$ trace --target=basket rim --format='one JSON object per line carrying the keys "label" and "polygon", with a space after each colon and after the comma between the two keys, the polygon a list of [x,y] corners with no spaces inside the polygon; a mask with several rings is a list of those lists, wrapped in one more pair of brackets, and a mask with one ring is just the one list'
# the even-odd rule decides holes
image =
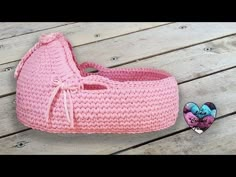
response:
{"label": "basket rim", "polygon": [[[82,76],[79,66],[86,64],[90,64],[97,65],[98,68],[100,69],[96,74],[103,71],[112,72],[120,71],[123,72],[138,72],[142,71],[150,73],[156,73],[162,75],[166,76],[165,77],[160,79],[154,80],[142,80],[138,81],[134,80],[120,81],[111,79],[105,76],[99,75],[94,75],[94,76],[103,78],[112,84],[112,83],[117,84],[124,84],[131,85],[137,83],[147,83],[160,82],[164,82],[170,79],[172,79],[176,81],[175,77],[170,73],[166,71],[161,69],[149,68],[141,68],[143,67],[137,68],[107,68],[100,65],[96,63],[88,61],[89,62],[78,63],[77,57],[76,56],[73,51],[72,45],[71,44],[62,33],[58,33],[58,36],[60,37],[56,37],[56,40],[60,40],[60,43],[61,41],[63,47],[66,47],[67,52],[69,52],[69,58],[67,54],[67,61],[69,62],[66,62],[67,65],[70,69],[73,72],[80,78],[86,78],[86,76]],[[53,34],[49,34],[50,37]],[[44,35],[44,37],[48,37],[46,36]]]}

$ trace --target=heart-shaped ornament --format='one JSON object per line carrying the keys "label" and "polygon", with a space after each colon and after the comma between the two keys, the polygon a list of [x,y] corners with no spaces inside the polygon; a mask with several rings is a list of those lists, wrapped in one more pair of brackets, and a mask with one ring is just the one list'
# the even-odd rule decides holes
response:
{"label": "heart-shaped ornament", "polygon": [[193,102],[189,102],[185,104],[183,111],[184,117],[186,122],[189,126],[191,128],[196,132],[199,134],[200,134],[206,131],[213,123],[215,119],[216,115],[216,108],[214,104],[210,102],[208,102],[204,103],[200,109],[199,109],[198,105]]}

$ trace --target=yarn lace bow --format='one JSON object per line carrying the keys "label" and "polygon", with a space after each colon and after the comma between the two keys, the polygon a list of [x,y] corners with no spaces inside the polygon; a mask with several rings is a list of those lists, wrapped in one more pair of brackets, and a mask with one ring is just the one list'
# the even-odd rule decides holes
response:
{"label": "yarn lace bow", "polygon": [[[74,90],[82,89],[82,85],[79,85],[69,86],[65,83],[64,83],[59,79],[58,78],[53,80],[53,86],[55,87],[49,99],[49,102],[47,107],[46,116],[46,121],[49,122],[50,112],[52,105],[53,102],[56,96],[60,89],[63,93],[63,98],[64,108],[67,120],[70,124],[70,127],[74,127],[74,121],[73,116],[74,118],[73,108],[73,104],[71,96],[71,91]],[[68,106],[68,102],[69,100],[69,109]],[[68,98],[68,101],[67,100]]]}

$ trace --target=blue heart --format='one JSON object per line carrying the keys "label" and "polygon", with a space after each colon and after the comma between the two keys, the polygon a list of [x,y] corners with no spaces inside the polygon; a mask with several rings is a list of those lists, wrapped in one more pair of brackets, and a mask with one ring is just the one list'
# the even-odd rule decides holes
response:
{"label": "blue heart", "polygon": [[199,109],[198,105],[192,102],[190,102],[186,104],[186,108],[194,114],[194,115],[200,119],[201,119],[207,116],[211,116],[215,118],[216,116],[216,108],[214,104],[209,102],[206,103]]}
{"label": "blue heart", "polygon": [[200,134],[207,130],[212,124],[213,123],[216,116],[216,108],[214,104],[210,102],[208,102],[204,103],[200,109],[199,109],[198,105],[193,102],[189,102],[187,103],[186,103],[183,110],[184,116],[186,122],[193,130],[199,134]]}

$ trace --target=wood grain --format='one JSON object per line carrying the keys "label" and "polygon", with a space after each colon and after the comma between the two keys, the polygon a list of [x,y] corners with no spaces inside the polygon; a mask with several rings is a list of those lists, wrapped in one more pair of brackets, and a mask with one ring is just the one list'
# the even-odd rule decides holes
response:
{"label": "wood grain", "polygon": [[[122,23],[120,25],[108,25],[101,23],[77,23],[55,28],[59,31],[65,32],[67,36],[74,46],[83,45],[74,48],[76,54],[79,62],[88,61],[93,61],[108,66],[114,66],[126,63],[128,64],[120,67],[151,67],[164,69],[174,74],[180,83],[179,87],[180,91],[180,111],[176,124],[168,129],[158,132],[130,135],[95,134],[89,135],[77,134],[73,135],[69,134],[51,134],[34,130],[30,130],[5,137],[0,138],[0,154],[108,154],[113,153],[153,139],[158,138],[183,129],[187,127],[182,115],[181,111],[185,103],[189,101],[194,101],[200,105],[207,101],[215,103],[218,109],[218,116],[222,116],[236,111],[236,80],[235,76],[236,72],[234,55],[235,57],[235,52],[236,40],[235,36],[223,38],[221,37],[230,35],[235,33],[236,23],[180,23],[170,24],[156,28],[152,28],[156,25],[147,27],[142,26],[139,30],[135,25],[129,28]],[[17,62],[11,62],[19,59],[24,54],[23,50],[27,51],[37,39],[41,32],[33,32],[33,33],[0,40],[0,97],[15,91],[13,75],[14,68]],[[215,153],[235,153],[234,139],[230,139],[233,135],[231,128],[225,134],[220,128],[221,136],[217,135],[217,131],[212,134],[195,145],[206,142],[209,147],[203,147],[196,150],[187,150],[193,148],[194,140],[199,141],[194,136],[184,135],[180,134],[180,138],[174,139],[172,144],[168,144],[171,139],[164,141],[165,146],[160,147],[162,153],[172,154],[185,152],[182,154]],[[0,137],[26,128],[16,120],[14,100],[15,95],[11,95],[0,98]],[[152,154],[156,153],[155,145],[153,149],[141,150],[136,149],[138,153]],[[201,78],[200,77],[223,70],[228,68],[228,70]],[[25,146],[15,146],[21,141],[26,142]],[[178,146],[176,151],[167,149],[174,146]],[[217,38],[222,38],[214,41],[196,45]],[[182,83],[184,81],[199,78],[190,82]],[[232,123],[227,123],[224,128],[228,128]],[[43,33],[52,32],[53,30],[44,30]],[[13,70],[4,71],[9,67],[13,67]],[[214,139],[208,143],[209,138]],[[180,28],[185,25],[188,28]],[[99,28],[103,32],[98,32]],[[226,117],[218,121],[223,121]],[[217,125],[217,120],[213,125]],[[205,134],[212,129],[211,127]],[[226,145],[226,151],[223,151]],[[133,63],[128,62],[137,61]],[[215,142],[219,140],[218,144]]]}
{"label": "wood grain", "polygon": [[191,130],[186,131],[173,136],[162,139],[145,145],[131,150],[126,151],[119,154],[143,154],[147,155],[156,154],[171,154],[190,155],[194,154],[198,155],[205,154],[212,154],[210,155],[219,154],[225,155],[230,154],[236,154],[236,128],[235,130],[236,124],[236,114],[226,117],[222,119],[215,121],[212,125],[207,131],[200,135]]}
{"label": "wood grain", "polygon": [[0,121],[2,125],[0,127],[0,136],[5,135],[9,133],[15,132],[17,130],[21,130],[26,128],[25,126],[20,123],[21,122],[16,121],[15,103],[15,95],[11,95],[6,97],[0,98],[0,106],[1,104],[0,113],[0,117],[1,121]]}
{"label": "wood grain", "polygon": [[[130,67],[149,67],[161,69],[165,70],[173,74],[176,78],[178,82],[182,82],[188,80],[196,78],[215,72],[235,66],[236,66],[236,62],[235,58],[236,52],[236,36],[231,36],[202,44],[180,50],[165,54],[139,61],[131,63],[126,65],[120,66],[125,68]],[[14,66],[15,67],[18,62],[14,62],[3,65],[0,65],[0,81],[1,85],[0,90],[0,96],[15,92],[15,79],[13,78]],[[102,65],[106,65],[106,60],[101,58],[100,62]],[[9,66],[13,68],[11,71],[3,72],[4,70],[9,68]]]}
{"label": "wood grain", "polygon": [[236,52],[236,35],[229,37],[227,37],[209,42],[180,50],[161,55],[143,60],[127,64],[122,66],[124,68],[143,67],[147,68],[151,67],[153,68],[166,70],[174,75],[179,83],[196,78],[222,70],[232,67],[236,66],[236,62],[235,58]]}
{"label": "wood grain", "polygon": [[11,69],[11,67],[8,67],[3,70],[5,71],[0,72],[0,97],[5,96],[3,95],[7,95],[11,93],[15,92],[16,88],[16,80],[14,78],[14,70],[16,69]]}
{"label": "wood grain", "polygon": [[[1,72],[2,72],[11,71],[11,69],[13,73],[15,71],[13,71],[19,62],[20,61],[16,61],[14,62],[6,63],[2,65],[0,65],[0,72],[1,74],[0,73],[0,77],[2,73]],[[2,83],[1,86],[3,86]]]}
{"label": "wood grain", "polygon": [[[166,25],[159,28],[155,28],[140,32],[135,33],[125,36],[95,43],[88,45],[80,46],[75,48],[75,52],[79,61],[81,62],[86,61],[91,61],[99,63],[104,63],[108,66],[118,65],[139,59],[147,58],[152,56],[157,55],[190,46],[205,42],[224,36],[236,33],[236,23],[174,23],[172,24]],[[181,29],[182,26],[186,26],[187,28]]]}
{"label": "wood grain", "polygon": [[23,35],[12,38],[0,40],[0,64],[3,64],[9,62],[18,60],[37,42],[40,35],[43,34],[47,34],[53,32],[63,32],[72,44],[74,46],[95,42],[109,38],[126,34],[146,29],[154,27],[157,27],[161,25],[168,24],[168,22],[154,22],[152,23],[76,23],[51,29],[41,31]]}
{"label": "wood grain", "polygon": [[[187,126],[182,116],[181,110],[186,102],[193,101],[200,105],[207,101],[214,102],[218,109],[218,117],[236,111],[235,104],[236,106],[236,77],[235,79],[236,70],[235,68],[222,72],[179,85],[180,97],[180,112],[177,121],[175,125],[165,130],[157,132],[131,135],[116,135],[108,134],[104,135],[98,134],[87,135],[79,134],[72,135],[56,134],[51,134],[34,130],[30,130],[22,133],[20,133],[0,139],[0,153],[3,154],[109,154],[135,145],[143,142],[169,134],[187,127]],[[20,141],[28,142],[24,147],[20,148],[14,146]],[[4,126],[1,122],[0,126]],[[16,121],[15,119],[10,121]]]}
{"label": "wood grain", "polygon": [[65,25],[70,24],[69,22],[7,22],[3,23],[0,23],[0,40],[3,39],[18,36],[24,34],[31,33],[37,31],[44,30],[46,29],[53,28]]}

